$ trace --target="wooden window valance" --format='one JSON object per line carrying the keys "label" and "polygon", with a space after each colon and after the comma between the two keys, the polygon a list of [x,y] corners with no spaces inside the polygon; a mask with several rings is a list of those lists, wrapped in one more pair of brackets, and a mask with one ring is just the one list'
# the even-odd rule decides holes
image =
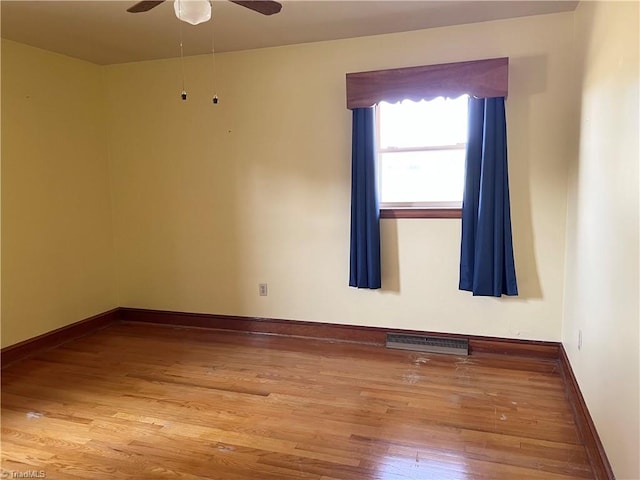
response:
{"label": "wooden window valance", "polygon": [[431,99],[439,96],[456,97],[465,94],[480,98],[506,97],[508,90],[508,57],[491,59],[411,67],[346,74],[347,109],[372,107],[381,101],[385,101],[393,103],[406,99],[417,101],[421,99]]}

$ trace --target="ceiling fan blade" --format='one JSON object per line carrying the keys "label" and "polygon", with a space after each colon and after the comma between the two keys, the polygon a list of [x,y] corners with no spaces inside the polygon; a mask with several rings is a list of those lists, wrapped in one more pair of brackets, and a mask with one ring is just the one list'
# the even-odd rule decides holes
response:
{"label": "ceiling fan blade", "polygon": [[146,1],[141,1],[135,4],[131,7],[127,9],[127,12],[134,13],[139,13],[148,11],[155,7],[164,2],[164,0],[144,0]]}
{"label": "ceiling fan blade", "polygon": [[264,15],[271,15],[281,12],[282,6],[279,2],[275,1],[257,0],[230,0],[231,2],[242,6],[255,11]]}

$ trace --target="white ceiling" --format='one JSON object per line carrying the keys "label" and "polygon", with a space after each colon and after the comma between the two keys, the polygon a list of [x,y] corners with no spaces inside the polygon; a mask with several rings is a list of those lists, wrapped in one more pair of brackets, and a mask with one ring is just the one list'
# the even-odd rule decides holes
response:
{"label": "white ceiling", "polygon": [[130,14],[125,10],[137,0],[125,1],[57,1],[1,0],[0,7],[2,37],[100,64],[111,64],[179,56],[180,25],[182,24],[184,55],[211,53],[213,32],[215,32],[215,51],[222,52],[371,35],[574,10],[578,1],[455,1],[406,1],[396,0],[378,1],[284,0],[282,11],[274,16],[264,16],[235,4],[222,0],[213,1],[213,21],[196,26],[179,22],[174,15],[172,1],[167,1],[147,13]]}

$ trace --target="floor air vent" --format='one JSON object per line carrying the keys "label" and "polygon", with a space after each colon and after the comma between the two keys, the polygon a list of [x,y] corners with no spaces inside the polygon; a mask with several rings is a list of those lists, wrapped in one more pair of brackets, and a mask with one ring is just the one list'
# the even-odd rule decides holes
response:
{"label": "floor air vent", "polygon": [[386,347],[391,348],[416,351],[434,353],[440,353],[458,355],[468,355],[468,340],[455,339],[449,338],[399,334],[388,334],[386,336]]}

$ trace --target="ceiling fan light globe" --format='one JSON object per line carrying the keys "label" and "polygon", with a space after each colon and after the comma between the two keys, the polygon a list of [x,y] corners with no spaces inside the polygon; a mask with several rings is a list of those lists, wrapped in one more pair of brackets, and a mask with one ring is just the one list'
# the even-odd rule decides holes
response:
{"label": "ceiling fan light globe", "polygon": [[193,25],[196,25],[211,20],[211,5],[209,0],[174,0],[174,10],[177,18]]}

